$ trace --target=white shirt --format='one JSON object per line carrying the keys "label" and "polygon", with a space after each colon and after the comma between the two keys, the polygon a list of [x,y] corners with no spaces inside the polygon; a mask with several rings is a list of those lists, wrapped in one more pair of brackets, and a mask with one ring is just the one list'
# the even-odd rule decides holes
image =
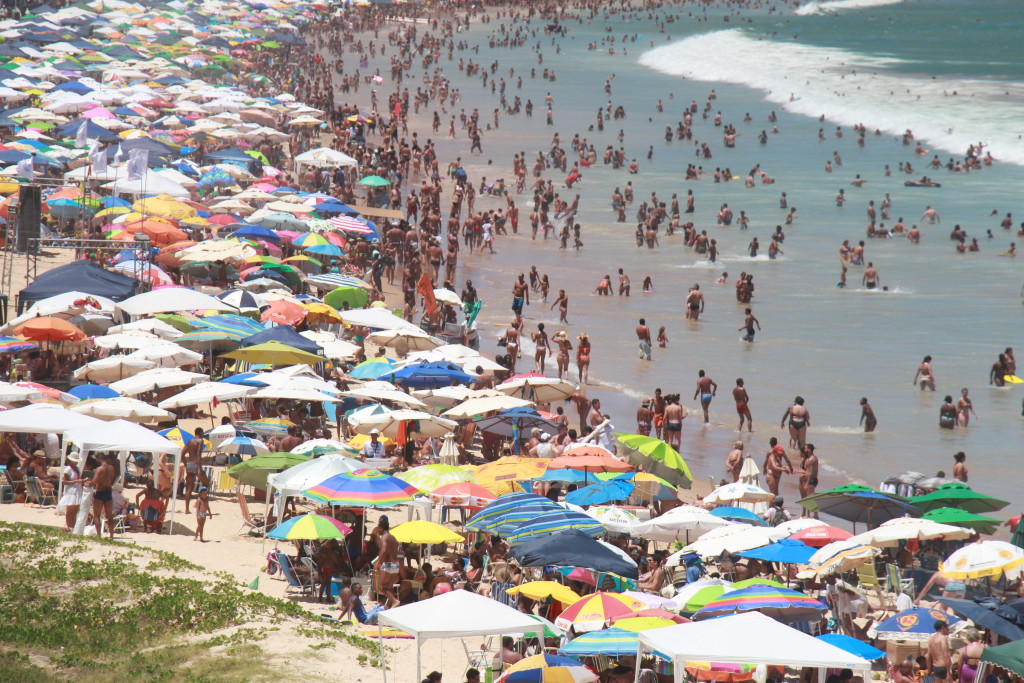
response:
{"label": "white shirt", "polygon": [[361,456],[379,458],[385,456],[385,446],[379,439],[375,441],[371,439],[365,443],[361,450]]}

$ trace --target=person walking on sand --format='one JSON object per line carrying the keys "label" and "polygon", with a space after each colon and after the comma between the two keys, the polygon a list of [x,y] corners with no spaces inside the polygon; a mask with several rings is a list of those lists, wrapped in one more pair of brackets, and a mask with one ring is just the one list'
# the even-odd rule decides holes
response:
{"label": "person walking on sand", "polygon": [[185,482],[185,513],[188,514],[193,489],[197,483],[201,486],[208,486],[208,482],[201,468],[202,454],[205,446],[204,429],[198,426],[195,431],[195,435],[185,446],[182,459],[185,464],[186,473]]}
{"label": "person walking on sand", "polygon": [[648,327],[644,318],[640,318],[637,326],[635,329],[638,339],[639,350],[641,359],[652,360],[651,351],[651,339],[650,328]]}
{"label": "person walking on sand", "polygon": [[206,543],[203,535],[206,519],[212,516],[208,498],[208,488],[205,486],[200,486],[197,493],[196,509],[197,523],[194,540]]}
{"label": "person walking on sand", "polygon": [[374,532],[378,539],[380,550],[373,566],[378,578],[376,585],[379,591],[386,599],[385,610],[398,606],[399,602],[394,593],[394,586],[398,581],[400,574],[400,566],[398,560],[398,552],[399,546],[397,541],[390,531],[389,517],[382,515]]}
{"label": "person walking on sand", "polygon": [[746,420],[748,427],[748,431],[752,433],[752,416],[749,407],[749,396],[745,388],[745,384],[742,378],[736,379],[736,385],[733,390],[733,397],[736,404],[736,409],[739,416],[739,422],[738,431],[742,431],[744,420]]}
{"label": "person walking on sand", "polygon": [[707,377],[705,372],[702,368],[698,373],[698,378],[694,395],[694,399],[697,399],[699,394],[705,424],[709,423],[709,415],[708,410],[711,402],[717,392],[717,384],[709,377]]}
{"label": "person walking on sand", "polygon": [[864,431],[867,433],[874,432],[877,425],[877,421],[874,413],[866,397],[862,397],[860,403],[862,410],[860,420],[860,424],[864,426]]}

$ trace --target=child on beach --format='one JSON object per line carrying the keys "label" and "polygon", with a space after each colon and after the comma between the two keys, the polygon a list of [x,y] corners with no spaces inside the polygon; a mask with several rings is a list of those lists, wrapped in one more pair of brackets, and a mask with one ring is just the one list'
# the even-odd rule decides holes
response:
{"label": "child on beach", "polygon": [[197,525],[194,540],[201,542],[205,542],[203,535],[206,519],[212,516],[208,499],[208,488],[204,486],[199,488],[196,506]]}
{"label": "child on beach", "polygon": [[666,347],[669,340],[666,333],[666,326],[661,326],[658,333],[657,340],[659,347],[664,348]]}

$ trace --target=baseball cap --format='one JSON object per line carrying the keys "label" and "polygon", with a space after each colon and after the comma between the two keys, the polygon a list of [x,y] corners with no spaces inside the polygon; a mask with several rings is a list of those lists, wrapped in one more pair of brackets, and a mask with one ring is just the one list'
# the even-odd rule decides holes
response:
{"label": "baseball cap", "polygon": [[369,432],[369,435],[380,435],[380,430],[375,428]]}

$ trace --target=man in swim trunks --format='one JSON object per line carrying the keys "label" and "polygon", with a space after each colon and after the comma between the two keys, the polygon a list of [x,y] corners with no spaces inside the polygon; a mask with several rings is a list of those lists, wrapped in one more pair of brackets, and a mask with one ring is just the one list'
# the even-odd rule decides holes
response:
{"label": "man in swim trunks", "polygon": [[878,288],[880,281],[877,270],[874,267],[872,262],[869,262],[862,276],[862,281],[865,288],[870,290]]}
{"label": "man in swim trunks", "polygon": [[113,504],[113,492],[112,487],[118,475],[117,469],[111,461],[113,456],[107,455],[102,455],[98,457],[100,464],[94,472],[92,480],[88,482],[87,486],[93,488],[95,492],[93,499],[93,515],[97,536],[102,536],[101,521],[105,518],[110,539],[114,539]]}
{"label": "man in swim trunks", "polygon": [[635,329],[638,339],[639,350],[641,359],[652,360],[651,351],[651,338],[650,329],[646,324],[645,318],[640,318],[638,324]]}
{"label": "man in swim trunks", "polygon": [[934,622],[935,633],[928,639],[928,649],[926,658],[927,668],[934,677],[936,683],[942,683],[949,679],[949,671],[952,664],[949,643],[949,630],[947,622],[941,619]]}
{"label": "man in swim trunks", "polygon": [[679,399],[678,395],[671,395],[666,398],[666,405],[664,413],[664,438],[667,443],[674,448],[678,449],[681,442],[681,430],[682,422],[686,415],[682,407],[679,403]]}
{"label": "man in swim trunks", "polygon": [[193,489],[196,485],[197,477],[201,486],[209,486],[201,467],[201,459],[205,444],[204,431],[200,426],[195,429],[195,436],[186,445],[182,455],[186,470],[185,483],[185,513],[188,514]]}
{"label": "man in swim trunks", "polygon": [[623,267],[618,269],[619,284],[618,295],[628,297],[630,294],[631,283],[628,275],[624,273]]}
{"label": "man in swim trunks", "polygon": [[398,560],[398,542],[391,533],[389,520],[387,516],[381,516],[377,527],[373,533],[378,537],[380,550],[373,566],[376,573],[376,585],[377,593],[386,597],[385,610],[398,606],[399,601],[394,592],[394,586],[398,582],[400,574],[400,566]]}
{"label": "man in swim trunks", "polygon": [[742,339],[750,344],[754,341],[755,333],[755,325],[758,331],[760,331],[761,327],[757,318],[752,313],[752,309],[748,307],[745,310],[745,319],[743,325],[737,330],[747,332]]}
{"label": "man in swim trunks", "polygon": [[524,301],[527,306],[529,303],[529,288],[528,284],[525,280],[525,274],[520,273],[517,280],[514,284],[512,289],[513,299],[511,308],[516,313],[522,315]]}
{"label": "man in swim trunks", "polygon": [[651,400],[652,411],[654,415],[653,422],[656,437],[662,439],[662,434],[664,419],[664,415],[666,404],[666,400],[662,393],[661,388],[656,388],[654,395]]}
{"label": "man in swim trunks", "polygon": [[694,398],[695,400],[699,396],[704,418],[704,424],[709,423],[709,418],[708,409],[713,398],[717,391],[717,384],[711,378],[706,376],[705,372],[702,368],[698,373],[698,378]]}
{"label": "man in swim trunks", "polygon": [[744,381],[741,377],[736,380],[736,385],[733,390],[733,396],[736,403],[736,409],[740,419],[738,431],[742,431],[742,428],[745,418],[748,425],[748,431],[752,432],[752,416],[748,405],[749,401],[749,397],[744,385]]}
{"label": "man in swim trunks", "polygon": [[686,319],[697,321],[700,313],[704,312],[704,298],[700,290],[699,284],[695,284],[691,289],[686,299]]}

